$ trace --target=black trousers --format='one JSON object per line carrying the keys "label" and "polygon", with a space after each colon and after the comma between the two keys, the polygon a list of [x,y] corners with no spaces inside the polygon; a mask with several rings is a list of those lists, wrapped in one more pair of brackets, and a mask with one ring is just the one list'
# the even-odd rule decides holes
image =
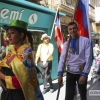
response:
{"label": "black trousers", "polygon": [[[51,75],[52,67],[52,61],[48,61],[48,66],[45,68],[44,68],[40,66],[40,69],[42,76],[44,87],[45,89],[48,88],[47,83],[51,84],[50,85],[51,90],[53,87]],[[43,63],[43,62],[42,61],[42,63]]]}
{"label": "black trousers", "polygon": [[86,81],[84,84],[79,84],[78,81],[80,77],[80,74],[74,74],[67,72],[66,83],[66,89],[65,100],[73,100],[74,98],[74,91],[75,93],[74,89],[75,91],[76,82],[77,80],[79,92],[80,94],[81,100],[87,100],[87,95],[86,97],[87,91],[87,78]]}

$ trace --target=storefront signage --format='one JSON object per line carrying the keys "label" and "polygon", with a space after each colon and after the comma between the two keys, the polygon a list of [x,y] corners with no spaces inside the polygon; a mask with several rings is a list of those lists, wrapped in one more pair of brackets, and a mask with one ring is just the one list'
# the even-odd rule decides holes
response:
{"label": "storefront signage", "polygon": [[[1,10],[0,15],[1,17],[0,22],[7,23],[8,23],[12,20],[15,19],[22,20],[22,18],[24,10],[19,11],[21,12],[14,10],[10,11],[9,9],[5,8]],[[29,15],[28,22],[31,24],[35,24],[38,19],[38,18],[37,14],[33,13]]]}
{"label": "storefront signage", "polygon": [[55,17],[49,14],[47,14],[43,12],[37,11],[32,8],[29,9],[24,7],[18,6],[13,5],[0,2],[0,24],[8,24],[12,21],[11,20],[15,19],[22,20],[26,22],[27,22],[29,27],[33,27],[37,28],[35,27],[47,28],[51,28],[50,24],[51,25],[52,25],[54,18]]}

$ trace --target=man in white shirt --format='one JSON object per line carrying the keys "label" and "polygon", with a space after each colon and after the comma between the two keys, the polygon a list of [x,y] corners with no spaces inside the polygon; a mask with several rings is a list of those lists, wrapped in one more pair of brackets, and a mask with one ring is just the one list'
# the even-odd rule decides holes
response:
{"label": "man in white shirt", "polygon": [[[78,86],[81,99],[82,100],[87,100],[86,94],[87,92],[87,80],[89,72],[91,67],[92,61],[92,57],[91,44],[89,39],[85,37],[79,36],[77,30],[78,32],[78,28],[76,23],[74,22],[70,22],[68,25],[68,31],[71,36],[68,52],[68,55],[66,60],[67,72],[66,85],[66,89],[65,100],[73,100],[74,98],[74,91],[76,83],[77,81]],[[68,48],[67,45],[67,40],[64,44],[64,46],[61,54],[59,63],[58,68],[58,85],[61,86],[62,80],[63,69],[64,61],[66,53],[66,49]]]}

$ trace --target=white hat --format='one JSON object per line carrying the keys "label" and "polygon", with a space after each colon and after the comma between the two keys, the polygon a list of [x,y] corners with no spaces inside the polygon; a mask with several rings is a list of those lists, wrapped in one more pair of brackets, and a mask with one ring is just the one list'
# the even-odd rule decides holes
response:
{"label": "white hat", "polygon": [[48,37],[46,38],[50,38],[50,35],[49,37],[46,33],[42,35],[41,40],[43,40],[43,38]]}

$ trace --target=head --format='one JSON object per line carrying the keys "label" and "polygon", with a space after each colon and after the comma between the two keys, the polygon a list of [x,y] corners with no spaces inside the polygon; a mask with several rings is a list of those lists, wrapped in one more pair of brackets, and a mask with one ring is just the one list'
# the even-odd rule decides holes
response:
{"label": "head", "polygon": [[[7,36],[9,38],[9,43],[16,46],[16,45],[21,45],[25,43],[23,42],[26,39],[26,34],[28,36],[28,39],[30,36],[29,36],[30,34],[27,33],[30,33],[27,31],[28,24],[26,22],[23,21],[20,21],[20,20],[12,20],[12,22],[11,23],[10,26],[4,26],[4,27],[7,30]],[[31,40],[32,41],[32,39]],[[32,38],[32,37],[31,37]],[[30,39],[29,40],[30,40]],[[30,41],[29,42],[30,42]]]}
{"label": "head", "polygon": [[13,27],[9,27],[11,28],[8,28],[7,33],[7,35],[9,39],[9,43],[14,45],[18,45],[16,44],[21,43],[25,40],[26,32],[25,32],[22,30],[18,28]]}
{"label": "head", "polygon": [[50,38],[46,33],[42,35],[41,40],[43,40],[43,44],[44,43],[48,44],[49,42],[49,38]]}
{"label": "head", "polygon": [[77,22],[70,22],[68,25],[68,33],[72,36],[70,37],[74,38],[78,37],[78,27],[76,23]]}
{"label": "head", "polygon": [[98,44],[95,44],[95,47],[98,47]]}

